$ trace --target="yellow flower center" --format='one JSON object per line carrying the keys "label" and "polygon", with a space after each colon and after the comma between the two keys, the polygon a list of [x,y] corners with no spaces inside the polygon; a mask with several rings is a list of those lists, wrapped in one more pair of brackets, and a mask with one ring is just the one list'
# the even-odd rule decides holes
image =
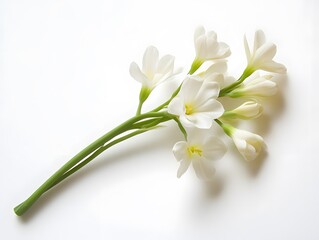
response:
{"label": "yellow flower center", "polygon": [[189,146],[187,149],[187,151],[190,157],[194,156],[192,155],[197,155],[201,157],[203,155],[202,153],[202,149],[198,146]]}
{"label": "yellow flower center", "polygon": [[194,107],[190,104],[185,104],[186,114],[187,115],[191,115],[194,111]]}

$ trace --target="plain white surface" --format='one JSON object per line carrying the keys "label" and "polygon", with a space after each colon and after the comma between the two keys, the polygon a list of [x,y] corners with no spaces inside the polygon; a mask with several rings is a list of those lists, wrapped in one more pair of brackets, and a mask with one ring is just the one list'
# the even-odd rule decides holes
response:
{"label": "plain white surface", "polygon": [[[319,87],[315,69],[318,64],[318,32],[314,31],[319,19],[315,15],[319,9],[316,1],[289,0],[245,1],[77,1],[66,0],[48,1],[2,1],[0,5],[0,146],[1,157],[0,178],[0,239],[227,239],[319,239],[319,190],[317,125],[319,102],[315,87]],[[257,162],[245,163],[230,145],[230,151],[217,165],[216,181],[208,185],[197,180],[193,172],[189,171],[180,179],[176,178],[177,164],[171,152],[172,145],[182,137],[174,125],[159,131],[145,134],[115,147],[98,158],[89,166],[42,198],[23,218],[17,218],[11,209],[31,194],[36,188],[68,159],[99,136],[134,114],[140,85],[129,76],[128,68],[131,61],[140,62],[144,49],[151,44],[157,46],[162,54],[170,53],[176,56],[176,65],[188,68],[194,56],[193,31],[200,24],[217,32],[219,39],[229,44],[233,53],[229,60],[229,72],[237,78],[246,63],[242,39],[245,32],[251,38],[255,29],[262,28],[269,39],[277,44],[278,50],[275,60],[287,66],[288,76],[279,83],[281,93],[268,101],[273,109],[258,121],[255,131],[264,136],[268,146],[268,154]],[[161,89],[151,99],[146,108],[158,102]]]}

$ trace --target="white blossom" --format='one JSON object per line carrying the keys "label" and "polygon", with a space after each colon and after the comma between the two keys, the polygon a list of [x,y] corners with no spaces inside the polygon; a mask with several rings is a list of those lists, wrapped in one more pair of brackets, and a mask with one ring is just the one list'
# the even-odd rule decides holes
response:
{"label": "white blossom", "polygon": [[213,161],[222,158],[226,151],[226,147],[224,143],[218,138],[214,136],[211,131],[207,130],[202,130],[194,128],[188,131],[188,141],[181,141],[176,143],[173,148],[173,152],[176,160],[180,162],[180,166],[177,173],[178,178],[182,176],[186,171],[189,167],[192,162],[192,164],[197,176],[201,179],[205,180],[209,180],[213,177],[215,170],[213,165]]}
{"label": "white blossom", "polygon": [[277,84],[273,81],[270,80],[274,77],[272,75],[268,75],[260,76],[258,72],[253,74],[244,80],[245,81],[236,88],[229,93],[227,95],[231,97],[265,97],[274,95],[277,91]]}
{"label": "white blossom", "polygon": [[231,53],[228,45],[222,42],[218,42],[217,39],[217,35],[214,31],[210,31],[206,33],[205,29],[202,25],[195,30],[194,36],[194,40],[196,55],[196,59],[201,62],[205,62],[207,60],[215,60],[224,58],[228,57]]}
{"label": "white blossom", "polygon": [[145,51],[143,58],[142,70],[135,62],[131,62],[130,69],[130,73],[133,78],[139,82],[142,83],[143,87],[151,91],[159,84],[179,73],[181,71],[174,71],[174,57],[170,55],[166,55],[159,59],[159,53],[156,47],[150,45]]}
{"label": "white blossom", "polygon": [[256,134],[252,133],[248,131],[233,128],[230,135],[234,142],[238,150],[241,154],[247,161],[251,161],[255,159],[266,146],[264,141],[262,137]]}
{"label": "white blossom", "polygon": [[285,73],[286,71],[286,67],[282,64],[273,61],[273,59],[276,53],[276,45],[272,43],[268,42],[265,41],[265,36],[263,32],[264,31],[259,30],[255,32],[254,47],[251,52],[249,48],[246,36],[244,38],[244,43],[246,54],[248,64],[247,68],[249,69],[256,70],[260,69],[261,70],[278,73]]}
{"label": "white blossom", "polygon": [[179,117],[179,119],[184,126],[189,127],[195,127],[205,129],[209,129],[212,125],[213,120],[219,117],[224,113],[224,109],[221,103],[216,100],[219,94],[220,89],[213,76],[204,79],[197,77],[188,76],[184,81],[182,85],[181,89],[179,93],[176,97],[172,99],[168,106],[168,112]]}
{"label": "white blossom", "polygon": [[218,61],[209,66],[206,70],[197,75],[203,78],[211,77],[211,75],[215,75],[214,78],[216,83],[218,83],[220,88],[222,88],[228,85],[229,85],[235,81],[235,78],[231,76],[227,75],[227,65],[226,61]]}
{"label": "white blossom", "polygon": [[230,111],[226,111],[223,115],[222,117],[227,119],[228,118],[232,119],[233,118],[245,119],[245,120],[258,118],[262,113],[263,109],[261,104],[254,101],[247,101],[238,107]]}

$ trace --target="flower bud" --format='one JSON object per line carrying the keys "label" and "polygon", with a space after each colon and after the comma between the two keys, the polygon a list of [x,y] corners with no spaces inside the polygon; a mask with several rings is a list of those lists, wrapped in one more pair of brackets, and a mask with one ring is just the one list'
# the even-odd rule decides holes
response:
{"label": "flower bud", "polygon": [[236,129],[235,130],[231,136],[238,150],[245,159],[245,160],[250,161],[255,159],[266,146],[262,137],[256,134],[247,131]]}
{"label": "flower bud", "polygon": [[241,84],[236,88],[229,93],[227,95],[234,98],[239,97],[264,97],[271,96],[275,94],[277,90],[277,84],[274,82],[270,80],[273,76],[271,75],[260,76],[257,72],[249,77]]}
{"label": "flower bud", "polygon": [[262,137],[256,134],[252,133],[248,131],[237,129],[230,125],[222,123],[224,124],[221,125],[227,135],[228,135],[232,138],[234,143],[236,147],[240,153],[245,159],[245,160],[250,161],[254,160],[261,152],[265,147],[266,149],[266,145]]}
{"label": "flower bud", "polygon": [[250,119],[254,119],[259,117],[262,113],[263,110],[262,105],[254,101],[247,101],[238,107],[232,110],[228,111],[225,112],[222,117],[224,119],[237,119],[237,118],[246,120]]}

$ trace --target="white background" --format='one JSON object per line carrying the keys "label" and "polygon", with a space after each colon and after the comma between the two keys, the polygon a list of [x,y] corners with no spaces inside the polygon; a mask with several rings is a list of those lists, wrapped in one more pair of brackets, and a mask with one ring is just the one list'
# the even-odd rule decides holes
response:
{"label": "white background", "polygon": [[[289,0],[243,1],[167,1],[99,1],[57,0],[53,1],[33,0],[28,1],[2,0],[0,4],[0,151],[1,155],[0,178],[0,239],[237,239],[319,239],[319,195],[318,118],[317,73],[314,68],[318,63],[318,33],[314,28],[319,22],[316,16],[319,6],[316,1]],[[263,135],[268,145],[268,153],[254,162],[248,163],[242,160],[229,141],[229,153],[218,163],[215,181],[206,185],[198,180],[191,169],[180,179],[175,178],[178,165],[171,152],[171,146],[183,137],[172,123],[164,129],[145,134],[111,149],[80,172],[43,197],[25,216],[18,218],[12,211],[13,207],[30,195],[38,186],[67,160],[95,139],[135,113],[140,85],[129,76],[128,69],[131,60],[140,63],[145,48],[151,44],[157,46],[162,54],[170,53],[176,56],[176,65],[188,68],[194,56],[193,31],[200,24],[217,32],[220,40],[229,44],[233,53],[229,60],[229,72],[238,78],[246,63],[242,41],[244,32],[251,40],[255,29],[263,29],[269,40],[277,44],[278,50],[275,60],[286,64],[288,71],[287,77],[279,81],[280,93],[267,103],[272,108],[259,120],[254,132]],[[166,88],[161,87],[146,106],[156,104]]]}

